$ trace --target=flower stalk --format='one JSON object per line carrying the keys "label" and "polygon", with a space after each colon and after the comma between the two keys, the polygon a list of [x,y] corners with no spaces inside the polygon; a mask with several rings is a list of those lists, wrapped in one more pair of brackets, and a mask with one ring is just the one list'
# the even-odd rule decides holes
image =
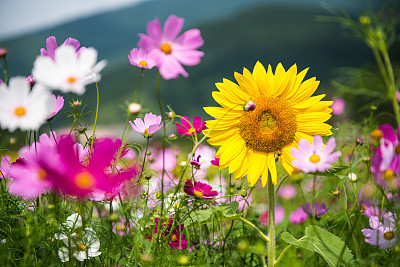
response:
{"label": "flower stalk", "polygon": [[268,219],[269,224],[268,239],[269,239],[268,246],[268,266],[270,267],[274,266],[275,260],[275,253],[276,255],[275,246],[275,194],[274,185],[272,182],[271,176],[269,174],[268,176]]}

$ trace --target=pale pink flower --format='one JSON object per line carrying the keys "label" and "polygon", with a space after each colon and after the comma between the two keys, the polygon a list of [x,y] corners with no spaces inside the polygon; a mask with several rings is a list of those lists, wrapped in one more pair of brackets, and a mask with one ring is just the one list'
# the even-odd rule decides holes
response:
{"label": "pale pink flower", "polygon": [[346,103],[344,99],[340,98],[333,98],[333,103],[330,108],[332,109],[332,114],[335,115],[339,115],[343,114],[345,109]]}
{"label": "pale pink flower", "polygon": [[53,103],[53,108],[51,112],[48,116],[47,118],[48,120],[52,118],[63,108],[64,104],[64,100],[62,96],[58,96],[56,97],[53,93],[51,96],[51,100],[52,100],[54,104]]}
{"label": "pale pink flower", "polygon": [[280,198],[287,199],[285,200],[291,199],[296,196],[297,192],[295,188],[291,185],[282,185],[279,190],[277,194]]}
{"label": "pale pink flower", "polygon": [[323,141],[321,136],[315,135],[311,145],[307,139],[301,139],[299,142],[299,148],[297,149],[293,147],[291,149],[291,155],[295,158],[292,162],[293,166],[302,171],[306,173],[315,172],[323,172],[330,168],[332,163],[336,161],[342,153],[339,151],[333,152],[336,146],[336,142],[334,136],[329,139],[324,147]]}
{"label": "pale pink flower", "polygon": [[295,224],[300,224],[306,221],[308,214],[304,212],[303,208],[301,207],[299,207],[296,211],[292,212],[289,219],[290,221],[291,222]]}
{"label": "pale pink flower", "polygon": [[170,15],[167,19],[162,29],[158,18],[148,23],[147,28],[147,34],[139,34],[140,38],[138,46],[150,52],[156,51],[156,55],[159,59],[158,66],[161,76],[167,80],[177,78],[180,74],[188,78],[188,74],[181,65],[192,66],[199,64],[204,52],[196,50],[203,45],[204,42],[198,29],[191,29],[178,36],[179,33],[182,29],[184,22],[184,18],[179,18],[174,15]]}
{"label": "pale pink flower", "polygon": [[142,133],[145,138],[149,138],[150,137],[162,127],[163,123],[161,122],[162,118],[163,117],[155,115],[150,112],[150,113],[145,114],[144,121],[140,118],[135,119],[133,123],[130,120],[129,122],[132,128],[136,131],[140,133]]}
{"label": "pale pink flower", "polygon": [[[285,214],[284,210],[281,206],[277,205],[275,207],[275,224],[280,224],[283,220],[285,216]],[[263,225],[268,225],[269,220],[268,215],[269,217],[269,212],[267,209],[260,217],[260,223]]]}
{"label": "pale pink flower", "polygon": [[129,55],[128,56],[131,65],[138,66],[136,67],[147,69],[151,69],[155,66],[156,66],[158,62],[158,58],[156,50],[149,53],[145,50],[142,48],[135,48],[131,50]]}
{"label": "pale pink flower", "polygon": [[[41,48],[40,53],[41,51],[41,56],[45,57],[49,57],[53,59],[54,61],[55,57],[55,52],[58,46],[57,45],[56,37],[52,36],[49,36],[46,41],[46,48],[47,49]],[[78,55],[82,52],[81,51],[85,50],[87,48],[83,47],[79,48],[80,46],[80,42],[76,39],[69,37],[64,41],[63,46],[67,45],[73,47]]]}

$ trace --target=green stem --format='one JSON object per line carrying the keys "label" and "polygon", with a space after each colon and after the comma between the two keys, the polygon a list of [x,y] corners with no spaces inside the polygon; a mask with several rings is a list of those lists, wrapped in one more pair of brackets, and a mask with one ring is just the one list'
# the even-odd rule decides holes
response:
{"label": "green stem", "polygon": [[262,231],[249,221],[241,217],[238,218],[238,219],[245,223],[255,230],[256,230],[256,231],[264,240],[268,242],[270,241],[269,237],[268,237],[263,233],[262,232]]}
{"label": "green stem", "polygon": [[138,188],[141,177],[144,170],[144,167],[146,162],[147,154],[149,143],[150,138],[148,136],[147,139],[146,146],[145,150],[144,157],[141,170],[139,174],[136,188],[136,195],[139,201],[138,194]]}
{"label": "green stem", "polygon": [[396,88],[394,74],[392,66],[387,49],[386,49],[382,51],[382,52],[388,75],[390,84],[389,89],[389,95],[391,99],[396,118],[397,124],[398,125],[400,125],[400,115],[399,104],[396,95]]}
{"label": "green stem", "polygon": [[285,248],[281,253],[277,260],[276,260],[274,264],[278,264],[282,259],[285,254],[292,246],[292,244],[289,244],[289,245],[285,247]]}
{"label": "green stem", "polygon": [[275,230],[275,194],[274,185],[272,182],[270,175],[268,175],[268,207],[269,205],[268,212],[269,227],[268,238],[269,239],[268,246],[268,265],[269,267],[273,267],[275,262]]}
{"label": "green stem", "polygon": [[96,111],[94,125],[92,137],[91,148],[92,151],[93,149],[94,142],[95,136],[95,132],[97,123],[99,107],[99,90],[97,82],[95,83],[96,85],[97,96]]}
{"label": "green stem", "polygon": [[50,120],[48,121],[51,133],[51,134],[53,137],[56,144],[57,146],[57,141],[55,135],[54,134],[54,130],[53,132],[52,126]]}

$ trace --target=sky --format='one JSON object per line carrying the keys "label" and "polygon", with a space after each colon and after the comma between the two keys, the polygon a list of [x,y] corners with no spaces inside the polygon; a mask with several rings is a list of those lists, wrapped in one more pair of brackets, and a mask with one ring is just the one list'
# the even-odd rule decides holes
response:
{"label": "sky", "polygon": [[52,27],[73,20],[87,16],[135,5],[146,0],[14,0],[0,0],[0,40],[5,40],[39,30]]}

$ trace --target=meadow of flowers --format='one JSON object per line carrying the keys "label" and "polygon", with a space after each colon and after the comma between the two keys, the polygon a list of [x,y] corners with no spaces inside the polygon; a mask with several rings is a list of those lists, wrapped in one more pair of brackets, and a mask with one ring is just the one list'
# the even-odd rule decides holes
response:
{"label": "meadow of flowers", "polygon": [[[98,61],[97,49],[85,46],[72,37],[60,41],[50,35],[38,49],[38,54],[29,77],[9,77],[7,70],[7,50],[0,47],[0,59],[4,73],[0,82],[1,163],[0,168],[0,266],[209,266],[359,266],[398,265],[400,261],[399,230],[400,123],[399,100],[399,75],[390,58],[389,47],[396,43],[395,22],[388,13],[376,13],[370,10],[355,20],[345,15],[328,18],[342,24],[369,47],[375,59],[373,66],[376,87],[369,92],[368,85],[358,93],[384,100],[392,112],[380,113],[380,106],[374,106],[355,123],[346,117],[346,99],[340,98],[358,89],[354,84],[341,84],[336,98],[330,99],[317,91],[319,83],[316,77],[306,78],[307,71],[296,66],[271,65],[266,62],[254,62],[254,68],[235,72],[233,81],[221,77],[212,95],[216,105],[203,108],[210,118],[188,117],[163,104],[161,80],[189,78],[190,66],[201,64],[203,39],[198,28],[182,32],[184,19],[171,14],[162,24],[158,19],[148,22],[146,32],[139,34],[138,47],[126,52],[132,68],[140,68],[140,75],[123,114],[125,122],[121,136],[98,136],[96,132],[102,71],[107,65],[107,61]],[[158,71],[153,98],[159,103],[159,109],[144,113],[137,97],[146,71]],[[97,110],[87,111],[81,97],[89,84],[95,83],[97,92]],[[68,130],[53,130],[52,121],[55,116],[64,117]],[[131,142],[129,136],[135,136],[139,142]],[[90,111],[95,114],[93,122],[89,116]]]}

